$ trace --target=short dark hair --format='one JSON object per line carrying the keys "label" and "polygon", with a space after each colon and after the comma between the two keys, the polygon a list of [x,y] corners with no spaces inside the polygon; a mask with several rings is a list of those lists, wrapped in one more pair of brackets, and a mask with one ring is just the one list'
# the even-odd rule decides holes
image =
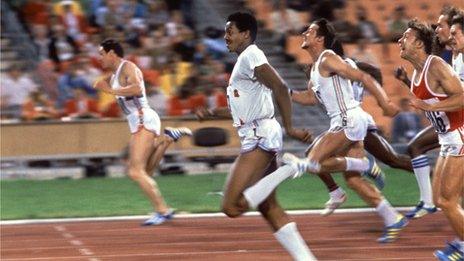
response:
{"label": "short dark hair", "polygon": [[453,17],[459,13],[459,9],[453,6],[445,6],[441,11],[441,13],[439,14],[447,16],[446,22],[450,27],[452,25],[452,21]]}
{"label": "short dark hair", "polygon": [[100,46],[102,47],[104,51],[108,53],[109,51],[113,50],[116,55],[122,58],[123,56],[124,58],[124,51],[121,44],[117,41],[113,39],[105,39],[105,40],[101,42]]}
{"label": "short dark hair", "polygon": [[433,49],[433,40],[435,35],[433,30],[431,27],[424,23],[420,22],[416,19],[414,19],[408,22],[408,28],[409,28],[413,29],[416,33],[416,38],[424,43],[425,51],[427,54],[431,54]]}
{"label": "short dark hair", "polygon": [[250,31],[250,35],[252,40],[252,42],[254,42],[256,38],[258,29],[257,22],[256,18],[252,15],[248,13],[240,12],[236,12],[232,14],[227,18],[227,22],[234,22],[235,25],[240,32],[249,31]]}
{"label": "short dark hair", "polygon": [[464,12],[459,12],[459,13],[454,16],[453,15],[452,21],[450,25],[457,24],[461,26],[461,30],[464,31]]}
{"label": "short dark hair", "polygon": [[324,18],[320,18],[322,19],[318,19],[313,22],[314,24],[318,25],[317,36],[323,36],[324,38],[324,47],[328,49],[332,48],[335,38],[335,30],[333,26],[329,23],[329,21]]}

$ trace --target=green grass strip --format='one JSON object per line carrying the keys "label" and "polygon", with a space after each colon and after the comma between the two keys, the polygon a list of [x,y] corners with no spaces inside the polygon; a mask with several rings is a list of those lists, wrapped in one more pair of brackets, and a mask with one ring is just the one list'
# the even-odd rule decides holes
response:
{"label": "green grass strip", "polygon": [[[0,181],[1,191],[1,201],[0,216],[1,220],[20,219],[104,216],[131,215],[144,215],[152,211],[150,204],[135,183],[126,178],[90,178],[78,180],[47,180],[43,181],[31,180],[6,180]],[[221,197],[216,195],[208,195],[208,192],[222,189],[226,174],[208,174],[204,175],[188,176],[175,175],[155,177],[165,198],[169,205],[181,212],[219,212]],[[321,209],[328,198],[327,192],[321,181],[317,177],[306,175],[304,177],[294,180],[285,181],[278,189],[278,199],[285,209]],[[386,187],[384,192],[388,200],[395,206],[412,206],[418,201],[418,190],[414,175],[409,173],[392,169],[386,169],[387,175]],[[354,193],[347,188],[341,175],[335,175],[338,182],[348,193],[348,200],[344,206],[348,208],[357,207],[366,207],[365,203]]]}

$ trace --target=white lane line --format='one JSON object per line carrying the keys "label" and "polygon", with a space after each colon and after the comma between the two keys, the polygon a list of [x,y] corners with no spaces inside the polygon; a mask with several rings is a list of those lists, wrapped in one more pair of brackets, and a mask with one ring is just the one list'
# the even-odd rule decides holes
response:
{"label": "white lane line", "polygon": [[[13,225],[30,224],[53,223],[76,222],[99,221],[106,221],[129,220],[138,220],[145,219],[150,217],[150,215],[138,215],[136,216],[124,216],[102,217],[74,218],[52,219],[38,219],[20,220],[16,220],[0,221],[0,225]],[[175,215],[175,218],[197,218],[220,217],[227,217],[222,213],[201,213],[197,214],[179,214]],[[339,209],[335,211],[335,214],[358,213],[367,213],[376,212],[375,208],[352,208],[348,209]],[[292,215],[302,215],[315,214],[319,215],[323,210],[291,210],[286,213]],[[245,213],[244,216],[260,216],[259,212],[254,211]],[[401,207],[395,208],[399,211],[406,211],[410,210],[415,207]]]}
{"label": "white lane line", "polygon": [[54,229],[59,232],[63,232],[67,230],[66,229],[64,226],[58,225],[59,226],[54,226]]}
{"label": "white lane line", "polygon": [[71,245],[77,246],[81,246],[84,244],[79,240],[70,240],[69,243],[70,241]]}
{"label": "white lane line", "polygon": [[67,239],[74,238],[74,235],[70,233],[62,233],[62,236]]}
{"label": "white lane line", "polygon": [[81,254],[82,255],[90,256],[95,254],[90,250],[86,248],[80,248],[79,251]]}

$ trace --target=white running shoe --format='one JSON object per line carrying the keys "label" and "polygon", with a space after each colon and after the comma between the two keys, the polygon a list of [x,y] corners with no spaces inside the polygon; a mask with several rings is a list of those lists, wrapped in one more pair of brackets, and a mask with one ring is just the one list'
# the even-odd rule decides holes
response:
{"label": "white running shoe", "polygon": [[330,198],[325,204],[325,208],[321,213],[322,216],[327,216],[331,214],[344,203],[347,199],[347,195],[345,193],[339,198]]}
{"label": "white running shoe", "polygon": [[283,163],[291,166],[297,170],[296,174],[291,178],[296,178],[301,177],[304,173],[309,172],[318,173],[320,169],[320,165],[305,158],[301,159],[290,153],[284,153],[282,157],[282,159]]}
{"label": "white running shoe", "polygon": [[185,136],[192,136],[192,132],[189,128],[185,127],[174,128],[170,127],[167,127],[164,129],[164,133],[170,137],[175,141],[176,141],[182,137]]}

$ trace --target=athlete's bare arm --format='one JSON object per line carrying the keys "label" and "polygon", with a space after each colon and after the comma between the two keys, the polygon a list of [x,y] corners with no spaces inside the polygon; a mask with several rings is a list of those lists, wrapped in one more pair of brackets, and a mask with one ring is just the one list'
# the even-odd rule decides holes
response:
{"label": "athlete's bare arm", "polygon": [[[449,97],[434,104],[428,104],[421,100],[414,98],[410,101],[412,105],[420,109],[428,111],[455,111],[464,108],[464,88],[461,82],[452,69],[447,63],[439,59],[432,59],[430,66],[434,70],[428,70],[427,80],[434,92],[445,94]],[[435,85],[439,88],[434,88]]]}
{"label": "athlete's bare arm", "polygon": [[195,111],[195,114],[199,120],[203,120],[207,118],[232,118],[232,116],[228,107],[219,107],[212,109],[204,108],[200,108]]}
{"label": "athlete's bare arm", "polygon": [[112,94],[120,96],[137,96],[142,95],[142,87],[143,77],[142,72],[138,69],[136,65],[130,62],[126,62],[123,66],[122,70],[121,75],[126,81],[121,83],[125,85],[117,89],[112,90]]}
{"label": "athlete's bare arm", "polygon": [[126,62],[122,67],[121,76],[125,80],[121,83],[125,85],[117,89],[112,89],[110,85],[111,74],[106,75],[102,79],[95,81],[94,88],[114,95],[123,96],[137,96],[142,95],[142,87],[143,77],[141,72],[134,64],[130,62]]}
{"label": "athlete's bare arm", "polygon": [[398,107],[392,103],[384,91],[381,87],[378,82],[375,81],[373,77],[366,73],[358,69],[352,67],[337,55],[331,54],[327,54],[322,58],[321,65],[321,74],[331,75],[332,74],[337,74],[344,78],[351,79],[349,80],[361,82],[368,91],[373,94],[381,108],[383,109],[384,114],[388,116],[392,116],[396,115],[399,111]]}
{"label": "athlete's bare arm", "polygon": [[307,90],[301,91],[294,91],[296,90],[291,91],[291,98],[293,102],[304,105],[316,105],[318,102],[314,92],[311,90],[312,85],[311,81],[308,81]]}
{"label": "athlete's bare arm", "polygon": [[278,74],[272,66],[267,63],[254,68],[254,72],[258,80],[267,87],[271,89],[275,98],[278,107],[280,112],[285,130],[287,134],[295,138],[299,139],[303,141],[308,141],[311,139],[311,135],[308,131],[298,130],[293,128],[291,119],[292,113],[292,106],[288,88],[281,77]]}

